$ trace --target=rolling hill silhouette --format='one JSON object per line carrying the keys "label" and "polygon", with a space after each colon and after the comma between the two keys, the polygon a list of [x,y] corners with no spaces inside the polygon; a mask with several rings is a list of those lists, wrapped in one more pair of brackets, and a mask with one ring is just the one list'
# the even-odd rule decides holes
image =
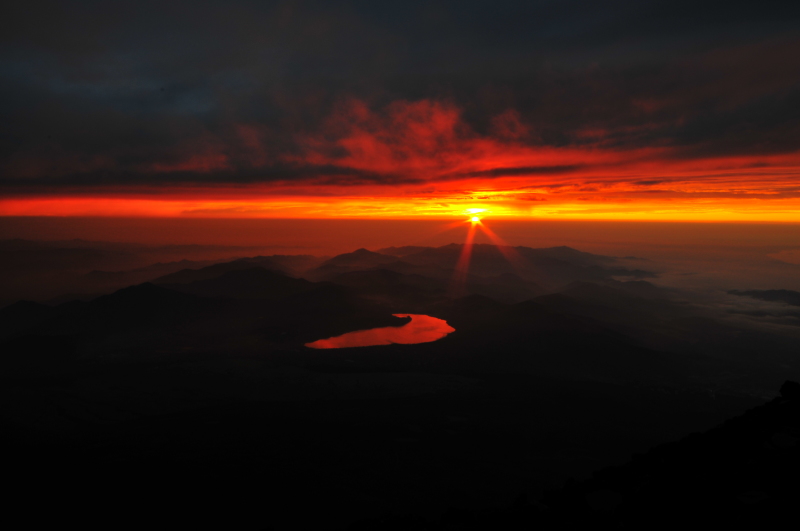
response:
{"label": "rolling hill silhouette", "polygon": [[219,277],[228,272],[245,270],[259,268],[267,270],[284,272],[278,264],[266,257],[257,257],[250,259],[240,259],[229,262],[220,263],[197,269],[192,269],[186,268],[171,274],[165,275],[157,278],[152,281],[155,284],[169,285],[182,284],[213,279]]}
{"label": "rolling hill silhouette", "polygon": [[362,248],[353,252],[341,254],[327,260],[317,267],[306,272],[305,276],[312,280],[328,280],[334,276],[352,271],[370,269],[385,265],[397,261],[396,257],[373,252]]}
{"label": "rolling hill silhouette", "polygon": [[167,283],[168,278],[163,278],[158,282],[161,286],[185,293],[212,298],[253,299],[279,300],[295,294],[313,289],[313,283],[303,279],[297,279],[260,267],[229,270],[219,274],[225,268],[220,268],[213,272],[203,271],[203,275],[193,276],[188,274],[181,275],[181,279],[195,278],[201,276],[201,279],[180,283]]}
{"label": "rolling hill silhouette", "polygon": [[[735,434],[726,428],[700,445],[678,443],[681,452],[654,450],[653,456],[609,472],[606,467],[623,465],[629,456],[710,428],[757,405],[787,377],[796,378],[796,342],[778,340],[766,330],[741,328],[644,279],[653,274],[627,267],[627,262],[561,247],[547,249],[513,248],[517,262],[493,246],[475,246],[463,298],[450,290],[462,245],[433,248],[412,247],[348,253],[324,260],[305,257],[254,257],[181,270],[86,301],[49,305],[22,301],[0,309],[0,425],[4,427],[6,455],[15,456],[6,481],[19,486],[10,504],[48,526],[83,513],[89,528],[102,528],[123,513],[135,528],[158,519],[174,526],[335,529],[363,520],[362,529],[380,524],[380,514],[407,514],[410,520],[384,519],[387,526],[481,525],[498,528],[521,517],[543,522],[644,522],[650,510],[666,512],[676,499],[671,492],[685,488],[686,508],[702,506],[697,490],[680,482],[715,486],[707,507],[762,507],[753,492],[783,499],[757,481],[783,481],[781,477],[757,472],[791,455],[772,451],[787,440],[789,417],[780,416],[788,401],[770,402],[767,418]],[[431,343],[316,350],[305,347],[305,343],[358,330],[406,324],[393,313],[421,313],[446,320],[456,331]],[[732,472],[724,469],[738,453],[756,461]],[[35,491],[49,511],[31,511],[28,493]],[[656,478],[669,488],[637,483],[644,477]],[[70,488],[74,477],[85,478],[86,490]],[[777,458],[761,459],[764,440]],[[86,516],[85,499],[101,508]],[[578,480],[562,489],[570,475]]]}

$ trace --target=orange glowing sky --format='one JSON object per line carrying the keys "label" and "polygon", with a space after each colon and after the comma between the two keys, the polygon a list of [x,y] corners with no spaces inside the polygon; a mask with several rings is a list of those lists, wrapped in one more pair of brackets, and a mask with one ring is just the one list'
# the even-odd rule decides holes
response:
{"label": "orange glowing sky", "polygon": [[191,18],[172,0],[162,0],[164,11],[142,11],[140,2],[78,3],[45,20],[35,6],[7,14],[9,30],[0,35],[0,73],[4,88],[0,106],[0,216],[89,216],[195,218],[384,219],[467,219],[470,209],[482,209],[486,219],[800,222],[800,9],[786,1],[720,10],[717,3],[620,1],[609,7],[595,2],[525,2],[496,0],[465,5],[454,0],[431,2],[213,2],[193,5]]}
{"label": "orange glowing sky", "polygon": [[[467,126],[458,107],[428,100],[396,102],[378,113],[355,99],[330,116],[317,133],[296,137],[301,153],[270,155],[266,140],[255,125],[238,127],[252,168],[268,170],[276,162],[296,172],[288,178],[257,179],[244,183],[204,182],[203,177],[236,171],[224,146],[202,146],[171,164],[147,164],[138,169],[150,178],[142,184],[117,184],[6,189],[0,199],[0,216],[112,216],[306,218],[447,218],[466,216],[477,209],[489,218],[740,221],[800,221],[800,153],[690,157],[673,146],[621,149],[608,142],[609,131],[586,131],[586,143],[561,147],[537,145],[534,134],[512,111],[496,117],[493,134],[478,135]],[[192,171],[193,183],[178,183],[170,178]],[[29,172],[53,172],[53,168],[37,169],[32,161]]]}

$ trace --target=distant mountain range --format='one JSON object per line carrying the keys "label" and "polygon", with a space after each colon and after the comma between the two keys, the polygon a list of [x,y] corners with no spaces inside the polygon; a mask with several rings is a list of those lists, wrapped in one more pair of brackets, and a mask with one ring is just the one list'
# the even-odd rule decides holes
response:
{"label": "distant mountain range", "polygon": [[[796,336],[769,327],[743,326],[736,312],[765,306],[796,311],[790,291],[719,293],[731,311],[713,313],[681,292],[652,284],[653,273],[628,267],[629,261],[562,248],[473,246],[468,275],[455,274],[464,246],[360,249],[331,258],[277,255],[208,262],[173,262],[119,273],[116,282],[146,273],[149,279],[95,296],[80,295],[79,282],[66,286],[60,302],[16,301],[0,309],[0,419],[14,463],[9,482],[29,486],[18,493],[50,488],[50,515],[85,509],[86,497],[151,522],[158,506],[130,508],[143,492],[156,492],[175,521],[185,521],[185,511],[173,502],[176,490],[215,509],[217,527],[264,527],[275,514],[291,529],[300,517],[315,530],[342,506],[359,515],[388,506],[392,515],[416,503],[440,512],[452,507],[439,528],[514,528],[502,522],[611,523],[637,527],[652,514],[689,515],[693,508],[757,515],[762,507],[783,507],[784,491],[769,484],[787,479],[780,466],[794,458],[796,403],[780,399],[712,433],[658,449],[619,469],[604,469],[636,452],[704,430],[769,398],[785,379],[800,379]],[[419,313],[445,320],[455,331],[433,342],[317,350],[304,344],[358,330],[405,325],[402,313]],[[568,476],[600,470],[595,478],[560,486]],[[72,489],[75,476],[91,480],[89,490]],[[231,509],[251,495],[246,516]],[[191,515],[196,526],[207,525],[205,511]],[[532,496],[531,481],[551,494]],[[382,523],[372,520],[352,529],[373,529]],[[387,519],[385,528],[413,528]],[[511,509],[505,497],[523,492]],[[107,277],[92,271],[70,278]],[[792,386],[782,392],[796,402]]]}
{"label": "distant mountain range", "polygon": [[[774,383],[793,362],[793,341],[758,330],[746,330],[706,317],[701,309],[678,300],[675,293],[641,279],[654,274],[625,267],[624,261],[561,247],[542,249],[474,245],[469,270],[463,285],[455,286],[455,268],[464,246],[453,244],[436,248],[411,247],[374,252],[362,249],[323,260],[309,256],[259,256],[174,271],[108,295],[51,305],[22,301],[0,310],[0,337],[11,339],[27,334],[69,336],[68,347],[95,357],[111,351],[123,356],[152,356],[154,352],[223,352],[229,350],[267,353],[290,350],[313,359],[302,344],[351,331],[398,323],[393,313],[424,313],[448,320],[457,332],[428,346],[417,345],[397,359],[388,348],[377,359],[383,369],[427,359],[453,371],[540,372],[566,377],[621,381],[686,381],[691,377],[720,386],[722,372],[738,375],[723,384],[741,388],[756,388]],[[369,365],[373,349],[367,348],[355,355]],[[338,354],[325,354],[328,364],[337,364]],[[16,341],[13,351],[23,353],[25,344]],[[757,362],[750,353],[756,348],[761,352]]]}
{"label": "distant mountain range", "polygon": [[[235,257],[257,254],[259,247],[192,245],[151,246],[129,243],[76,240],[60,241],[34,241],[16,239],[0,241],[0,308],[21,299],[32,299],[54,305],[71,300],[86,300],[185,269],[198,269],[220,262],[229,262]],[[310,255],[275,255],[270,258],[282,270],[306,269],[324,260]]]}

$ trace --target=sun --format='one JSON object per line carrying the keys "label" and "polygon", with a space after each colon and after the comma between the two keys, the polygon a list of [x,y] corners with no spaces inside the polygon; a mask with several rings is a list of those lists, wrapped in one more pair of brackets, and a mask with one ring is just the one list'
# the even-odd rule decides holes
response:
{"label": "sun", "polygon": [[487,209],[481,208],[469,208],[464,211],[470,216],[469,219],[473,224],[479,223],[481,220],[481,216],[477,215],[482,213],[487,212]]}

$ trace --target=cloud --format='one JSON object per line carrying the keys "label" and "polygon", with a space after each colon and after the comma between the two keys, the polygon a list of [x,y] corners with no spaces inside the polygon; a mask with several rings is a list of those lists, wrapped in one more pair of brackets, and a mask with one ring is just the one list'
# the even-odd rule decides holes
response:
{"label": "cloud", "polygon": [[786,2],[611,2],[500,2],[469,4],[454,1],[393,3],[288,1],[262,2],[163,2],[28,2],[14,6],[0,25],[0,195],[96,192],[103,190],[156,194],[179,187],[212,195],[226,187],[255,186],[304,194],[335,195],[334,187],[381,196],[380,187],[419,197],[431,185],[440,199],[449,203],[456,189],[472,197],[513,197],[529,202],[522,192],[547,193],[547,204],[589,188],[605,202],[641,201],[645,195],[680,201],[743,197],[773,201],[796,198],[800,125],[800,7]]}
{"label": "cloud", "polygon": [[791,264],[800,265],[800,249],[788,249],[773,253],[768,255],[769,257],[779,261]]}

